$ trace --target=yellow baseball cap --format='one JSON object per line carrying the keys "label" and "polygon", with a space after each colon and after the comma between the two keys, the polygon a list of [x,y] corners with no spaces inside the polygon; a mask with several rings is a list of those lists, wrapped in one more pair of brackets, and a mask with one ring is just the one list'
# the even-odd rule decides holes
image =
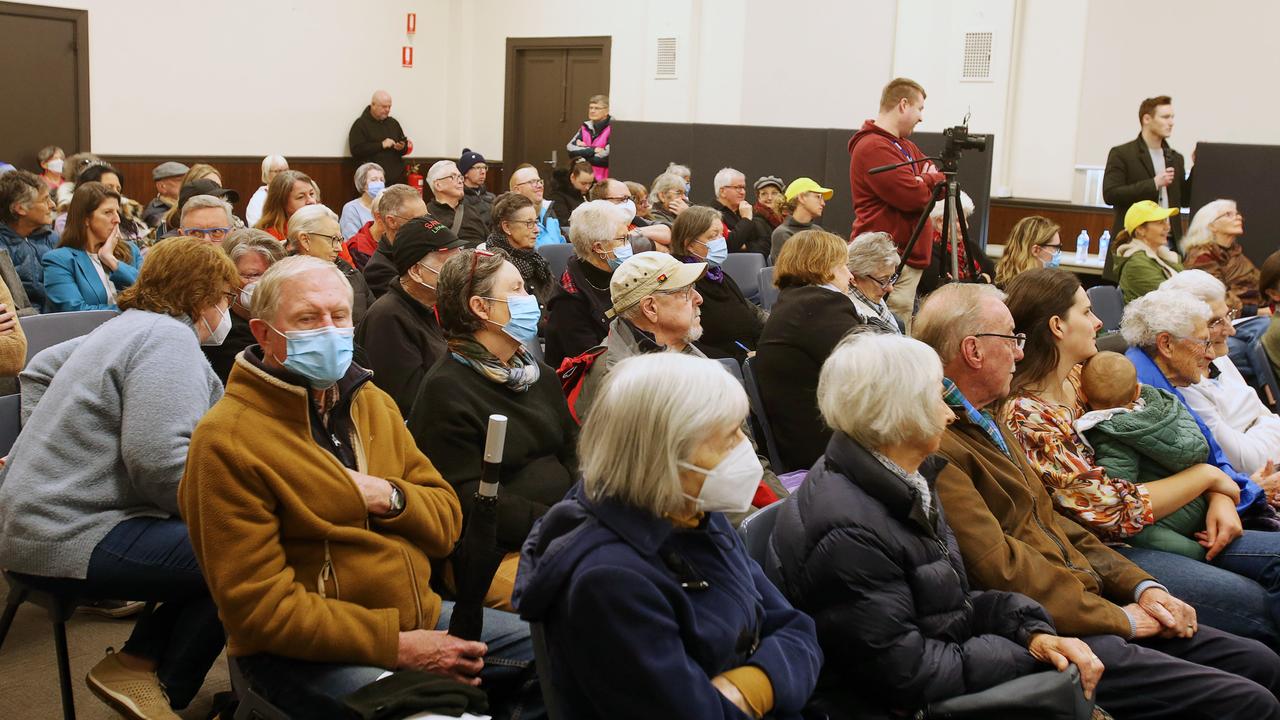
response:
{"label": "yellow baseball cap", "polygon": [[784,194],[785,198],[788,202],[793,200],[799,195],[806,192],[816,192],[821,193],[824,199],[829,200],[833,197],[833,190],[819,186],[814,180],[806,177],[801,177],[791,182],[786,189]]}
{"label": "yellow baseball cap", "polygon": [[1124,223],[1124,229],[1131,235],[1140,226],[1148,222],[1157,221],[1179,214],[1179,208],[1164,208],[1154,201],[1148,200],[1143,200],[1132,205],[1125,214]]}

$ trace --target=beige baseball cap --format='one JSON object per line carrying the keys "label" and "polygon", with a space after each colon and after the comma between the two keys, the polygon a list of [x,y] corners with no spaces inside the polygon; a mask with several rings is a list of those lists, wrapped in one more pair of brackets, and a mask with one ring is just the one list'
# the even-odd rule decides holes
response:
{"label": "beige baseball cap", "polygon": [[707,267],[707,263],[684,263],[665,253],[654,251],[646,251],[634,255],[626,260],[613,272],[610,283],[610,290],[613,306],[605,312],[606,318],[614,318],[638,304],[642,299],[657,292],[678,290],[692,284],[702,276]]}

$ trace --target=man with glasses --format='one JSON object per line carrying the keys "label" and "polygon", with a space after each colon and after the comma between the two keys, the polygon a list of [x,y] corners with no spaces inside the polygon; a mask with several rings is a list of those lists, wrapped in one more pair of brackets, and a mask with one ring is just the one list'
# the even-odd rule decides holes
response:
{"label": "man with glasses", "polygon": [[194,195],[183,204],[180,216],[180,234],[187,236],[198,237],[212,244],[221,244],[227,233],[235,228],[235,220],[231,204],[221,198],[210,195]]}
{"label": "man with glasses", "polygon": [[538,213],[538,225],[539,231],[535,246],[566,242],[561,232],[560,223],[551,209],[553,202],[545,199],[544,182],[534,167],[526,163],[518,167],[512,175],[509,182],[509,190],[524,195],[533,201]]}
{"label": "man with glasses", "polygon": [[450,160],[442,160],[433,164],[427,174],[426,181],[434,197],[427,205],[427,213],[451,230],[456,237],[465,242],[468,247],[475,247],[484,241],[489,233],[489,227],[476,211],[464,202],[465,190],[464,177],[456,164]]}
{"label": "man with glasses", "polygon": [[751,204],[746,201],[746,191],[745,176],[740,172],[732,168],[723,168],[716,174],[713,182],[717,203],[716,208],[720,213],[729,252],[755,252],[767,256],[770,251],[771,237],[762,237],[753,221],[753,209]]}
{"label": "man with glasses", "polygon": [[1174,706],[1186,715],[1245,718],[1244,706],[1263,717],[1280,717],[1275,693],[1280,687],[1280,658],[1260,643],[1198,624],[1194,609],[1172,595],[1148,574],[1076,523],[1057,513],[1044,485],[1015,436],[992,417],[992,409],[1009,394],[1013,369],[1021,358],[1025,337],[1015,332],[1014,321],[999,290],[990,285],[952,283],[937,290],[924,301],[914,325],[914,336],[936,350],[944,366],[943,397],[957,417],[945,430],[938,453],[948,464],[938,475],[936,489],[955,534],[968,576],[976,588],[1019,592],[1041,603],[1050,614],[1060,635],[1081,637],[1107,668],[1096,690],[1097,703],[1119,716],[1135,718],[1164,717]]}

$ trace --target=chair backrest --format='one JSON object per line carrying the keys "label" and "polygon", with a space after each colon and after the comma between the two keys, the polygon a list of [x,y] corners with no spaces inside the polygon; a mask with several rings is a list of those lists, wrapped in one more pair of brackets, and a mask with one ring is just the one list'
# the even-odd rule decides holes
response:
{"label": "chair backrest", "polygon": [[734,358],[718,358],[717,361],[741,384],[744,382],[742,368]]}
{"label": "chair backrest", "polygon": [[748,358],[744,363],[742,369],[743,380],[750,406],[758,431],[757,444],[763,442],[774,474],[782,474],[791,469],[784,466],[779,455],[769,421],[765,412],[762,400],[752,367],[753,358]]}
{"label": "chair backrest", "polygon": [[83,311],[34,315],[20,318],[19,321],[27,340],[27,361],[43,350],[59,343],[87,334],[119,313],[113,310]]}
{"label": "chair backrest", "polygon": [[563,720],[567,717],[560,706],[558,697],[555,691],[552,675],[552,666],[546,641],[544,628],[541,622],[530,622],[531,643],[533,647],[535,665],[539,681],[544,706],[549,720]]}
{"label": "chair backrest", "polygon": [[1087,290],[1093,312],[1103,323],[1103,330],[1107,332],[1113,332],[1119,329],[1125,304],[1121,290],[1117,286],[1103,285],[1098,285]]}
{"label": "chair backrest", "polygon": [[776,302],[780,291],[773,284],[773,266],[768,266],[761,269],[758,274],[758,289],[761,307],[766,310],[770,310]]}
{"label": "chair backrest", "polygon": [[1249,364],[1253,371],[1256,384],[1255,388],[1269,408],[1275,411],[1280,403],[1280,383],[1278,383],[1269,358],[1259,336],[1248,345],[1247,349]]}
{"label": "chair backrest", "polygon": [[1127,351],[1129,346],[1122,336],[1119,332],[1109,332],[1097,337],[1095,341],[1098,351],[1109,351],[1123,354]]}
{"label": "chair backrest", "polygon": [[769,541],[777,519],[777,513],[786,499],[782,499],[756,511],[744,519],[739,526],[738,530],[744,542],[748,555],[763,567],[766,566],[768,546]]}
{"label": "chair backrest", "polygon": [[532,342],[522,345],[537,361],[545,363],[544,349],[540,338],[535,337]]}
{"label": "chair backrest", "polygon": [[747,299],[758,304],[760,296],[759,271],[766,265],[766,257],[760,253],[744,252],[729,254],[721,266],[726,274],[732,277]]}
{"label": "chair backrest", "polygon": [[250,687],[234,657],[228,657],[227,661],[231,688],[239,703],[234,715],[234,720],[290,720],[289,716],[279,709]]}
{"label": "chair backrest", "polygon": [[21,394],[0,396],[0,457],[8,455],[21,430]]}
{"label": "chair backrest", "polygon": [[558,283],[566,267],[567,263],[574,253],[574,246],[570,243],[552,243],[536,247],[536,252],[548,261],[554,282]]}

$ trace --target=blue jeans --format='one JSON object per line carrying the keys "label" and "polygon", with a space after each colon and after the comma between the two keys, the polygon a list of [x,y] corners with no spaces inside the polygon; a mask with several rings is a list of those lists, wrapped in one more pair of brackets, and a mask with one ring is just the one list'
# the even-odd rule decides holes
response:
{"label": "blue jeans", "polygon": [[1243,535],[1232,543],[1209,564],[1177,554],[1142,548],[1123,547],[1116,549],[1168,588],[1170,593],[1195,607],[1200,622],[1234,634],[1258,640],[1280,652],[1280,533],[1246,530]]}
{"label": "blue jeans", "polygon": [[[342,701],[345,696],[375,681],[389,669],[334,663],[319,663],[268,654],[258,654],[237,658],[237,664],[251,686],[279,709],[294,717],[345,717],[349,713]],[[528,625],[515,614],[484,608],[484,631],[480,640],[488,646],[481,675],[481,686],[488,694],[491,715],[497,719],[530,720],[546,717],[533,660],[533,652]],[[447,631],[454,604],[445,600],[435,629]]]}
{"label": "blue jeans", "polygon": [[85,579],[55,578],[32,578],[32,584],[51,591],[73,593],[88,599],[118,599],[159,601],[153,611],[139,618],[122,650],[126,653],[156,661],[158,678],[165,686],[173,709],[185,708],[198,691],[225,644],[224,631],[197,562],[185,524],[180,519],[140,517],[120,522],[94,549]]}

